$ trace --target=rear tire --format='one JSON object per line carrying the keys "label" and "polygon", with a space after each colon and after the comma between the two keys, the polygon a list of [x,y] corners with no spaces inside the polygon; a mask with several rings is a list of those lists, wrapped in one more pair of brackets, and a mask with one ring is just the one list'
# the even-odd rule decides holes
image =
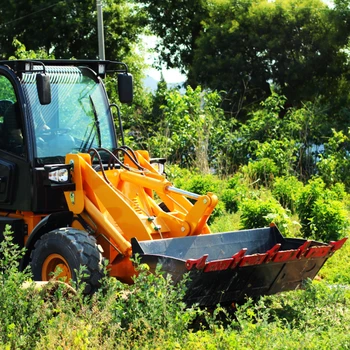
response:
{"label": "rear tire", "polygon": [[95,292],[100,286],[100,280],[103,276],[102,255],[97,245],[94,237],[90,236],[84,231],[71,228],[64,228],[51,231],[43,235],[35,244],[30,257],[30,264],[35,281],[49,281],[58,267],[62,272],[56,277],[68,283],[72,280],[77,282],[77,271],[80,271],[81,266],[84,266],[82,280],[86,284],[84,292],[88,294]]}

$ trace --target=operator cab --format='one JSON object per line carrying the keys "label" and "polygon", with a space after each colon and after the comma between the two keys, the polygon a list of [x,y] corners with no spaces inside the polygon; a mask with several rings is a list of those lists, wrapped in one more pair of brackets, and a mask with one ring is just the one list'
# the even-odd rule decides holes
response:
{"label": "operator cab", "polygon": [[[119,101],[128,103],[132,102],[132,77],[123,63],[110,61],[52,60],[35,61],[29,60],[0,62],[0,208],[11,210],[26,210],[44,212],[60,210],[66,205],[62,191],[58,191],[45,185],[46,166],[64,164],[66,153],[85,153],[92,148],[103,148],[112,152],[117,148],[116,132],[109,102],[102,79],[109,72],[118,72]],[[109,69],[115,66],[120,68]]]}

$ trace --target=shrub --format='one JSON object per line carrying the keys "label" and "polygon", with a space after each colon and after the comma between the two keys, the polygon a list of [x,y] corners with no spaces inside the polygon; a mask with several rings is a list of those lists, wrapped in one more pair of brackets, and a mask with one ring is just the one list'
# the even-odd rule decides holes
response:
{"label": "shrub", "polygon": [[252,193],[247,184],[244,180],[242,173],[237,173],[226,182],[227,187],[222,190],[220,198],[223,202],[225,206],[226,211],[230,213],[234,213],[238,211],[239,205],[242,200],[247,197]]}
{"label": "shrub", "polygon": [[319,240],[326,241],[337,240],[345,236],[346,231],[348,227],[347,211],[344,208],[343,203],[337,200],[332,200],[319,198],[314,204],[312,208],[312,216],[310,219],[310,227],[313,238]]}
{"label": "shrub", "polygon": [[246,165],[241,168],[241,172],[249,178],[250,182],[259,186],[264,185],[262,186],[270,187],[273,181],[274,177],[278,176],[279,172],[278,167],[272,159],[264,158],[256,161],[252,161],[247,165]]}
{"label": "shrub", "polygon": [[241,224],[243,229],[257,228],[269,226],[272,222],[276,224],[279,228],[282,233],[287,232],[288,225],[290,224],[290,219],[285,210],[274,198],[271,197],[263,200],[261,199],[247,199],[243,200],[240,206],[241,214]]}
{"label": "shrub", "polygon": [[300,220],[301,226],[301,231],[305,237],[310,237],[312,233],[310,228],[311,222],[312,214],[314,204],[317,200],[323,196],[325,189],[325,184],[322,179],[318,178],[313,178],[315,179],[310,180],[308,184],[303,188],[299,197],[296,203],[296,210],[298,214]]}
{"label": "shrub", "polygon": [[225,185],[224,182],[214,175],[208,174],[209,175],[195,174],[192,173],[182,178],[177,178],[175,181],[176,186],[180,188],[197,194],[204,195],[209,192],[212,192],[218,195],[221,193],[222,189]]}
{"label": "shrub", "polygon": [[298,147],[295,140],[291,140],[286,137],[284,137],[280,140],[272,138],[267,141],[258,144],[257,150],[255,152],[257,159],[267,159],[272,160],[278,169],[273,168],[274,174],[277,170],[279,175],[286,175],[290,174],[294,167],[297,159],[296,155],[298,151]]}
{"label": "shrub", "polygon": [[295,213],[296,202],[301,192],[303,185],[295,176],[287,176],[285,177],[277,177],[274,182],[272,188],[272,193],[274,197],[278,200],[283,207],[289,209],[293,213]]}
{"label": "shrub", "polygon": [[332,129],[333,134],[324,145],[325,149],[323,154],[320,155],[320,161],[316,164],[320,175],[327,185],[331,185],[336,183],[341,182],[345,183],[347,188],[350,189],[350,181],[349,172],[350,168],[349,161],[349,147],[350,143],[349,134],[345,134],[341,131],[338,132]]}
{"label": "shrub", "polygon": [[305,238],[313,237],[311,238],[323,240],[338,239],[343,236],[348,226],[347,213],[344,204],[339,200],[344,196],[343,187],[342,185],[336,185],[332,188],[328,189],[321,178],[314,178],[303,188],[296,204],[296,208],[301,224],[301,230]]}
{"label": "shrub", "polygon": [[21,286],[30,279],[31,275],[29,271],[19,272],[19,261],[25,252],[13,243],[13,238],[10,226],[7,225],[3,234],[4,237],[0,244],[1,259],[0,262],[0,344],[9,349],[12,348],[34,348],[35,343],[40,337],[40,333],[45,326],[47,320],[46,319],[45,305],[40,297],[36,292],[33,284],[29,284],[28,288],[25,289]]}
{"label": "shrub", "polygon": [[226,211],[230,213],[236,213],[238,210],[239,204],[241,200],[239,193],[237,193],[237,190],[231,189],[225,189],[222,193],[221,200],[223,201]]}

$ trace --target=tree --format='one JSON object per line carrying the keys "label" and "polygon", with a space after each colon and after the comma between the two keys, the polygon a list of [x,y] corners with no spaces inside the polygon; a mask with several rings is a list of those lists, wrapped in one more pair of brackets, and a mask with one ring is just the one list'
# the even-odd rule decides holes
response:
{"label": "tree", "polygon": [[196,41],[202,30],[201,22],[207,15],[207,11],[204,5],[207,2],[203,0],[171,0],[167,1],[159,0],[140,0],[145,6],[145,10],[148,14],[148,20],[151,31],[159,37],[160,41],[156,49],[160,56],[160,61],[168,66],[168,68],[180,68],[184,74],[191,68]]}
{"label": "tree", "polygon": [[200,83],[204,88],[225,91],[224,108],[230,115],[244,118],[249,110],[256,107],[271,94],[271,86],[279,93],[287,96],[287,104],[300,107],[302,101],[313,101],[318,97],[325,103],[331,101],[336,97],[338,110],[342,102],[348,102],[349,79],[348,56],[347,46],[350,29],[349,0],[337,0],[334,7],[330,8],[320,0],[212,0],[208,1],[192,0],[174,1],[167,2],[142,0],[150,16],[150,27],[160,38],[161,59],[171,66],[180,68],[188,72],[188,83],[193,87]]}
{"label": "tree", "polygon": [[[0,50],[2,58],[6,58],[14,54],[15,48],[11,45],[14,37],[25,45],[28,50],[44,49],[46,52],[54,54],[56,58],[86,58],[93,59],[98,57],[96,2],[92,0],[77,1],[69,0],[64,1],[50,0],[12,0],[0,9]],[[108,59],[120,59],[130,52],[133,44],[138,40],[138,36],[144,29],[144,18],[139,8],[130,1],[122,0],[104,0],[104,19],[106,55]]]}
{"label": "tree", "polygon": [[337,86],[340,78],[348,71],[347,63],[347,54],[342,50],[347,43],[349,28],[347,21],[338,21],[337,9],[331,9],[319,0],[279,0],[272,2],[264,0],[241,1],[237,0],[212,5],[209,17],[204,23],[203,31],[197,42],[193,64],[193,71],[196,81],[212,88],[225,90],[228,94],[230,111],[237,115],[242,107],[265,99],[270,93],[270,85],[273,84],[278,92],[286,96],[289,104],[300,107],[300,101],[314,100],[318,96],[329,98],[333,87]]}
{"label": "tree", "polygon": [[209,168],[215,167],[218,159],[218,152],[222,152],[217,144],[220,140],[219,135],[225,126],[223,112],[219,107],[221,100],[220,96],[217,92],[203,91],[199,85],[195,90],[188,86],[184,96],[177,89],[164,90],[162,94],[163,103],[160,107],[163,113],[161,118],[149,141],[149,147],[153,156],[160,157],[166,157],[170,163],[175,163],[185,167],[195,166],[203,172],[209,172]]}

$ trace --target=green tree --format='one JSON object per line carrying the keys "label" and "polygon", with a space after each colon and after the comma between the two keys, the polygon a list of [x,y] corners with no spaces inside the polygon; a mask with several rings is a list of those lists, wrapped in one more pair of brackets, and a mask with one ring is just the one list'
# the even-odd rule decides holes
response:
{"label": "green tree", "polygon": [[[33,1],[13,0],[6,3],[0,11],[0,46],[2,58],[6,58],[14,54],[15,49],[12,45],[13,38],[16,38],[25,45],[28,50],[44,49],[47,53],[53,53],[56,58],[87,58],[92,59],[97,58],[98,49],[97,34],[96,2],[92,0],[82,1],[73,1],[41,0]],[[144,30],[143,17],[139,7],[134,5],[132,1],[120,0],[105,0],[103,3],[105,35],[106,57],[110,59],[120,59],[130,52],[132,46],[137,40],[140,33]]]}
{"label": "green tree", "polygon": [[201,22],[207,15],[207,10],[205,6],[206,1],[202,0],[171,0],[167,1],[159,0],[139,0],[144,4],[146,12],[148,13],[148,21],[151,31],[157,35],[161,39],[156,49],[160,54],[160,61],[167,64],[171,68],[178,67],[184,72],[188,71],[192,65],[194,50],[196,46],[196,41],[202,30],[202,26]]}
{"label": "green tree", "polygon": [[286,96],[289,104],[300,107],[300,101],[314,100],[316,96],[330,97],[333,87],[338,86],[340,77],[348,71],[347,63],[347,53],[342,50],[347,43],[349,30],[348,21],[349,11],[342,14],[343,20],[339,22],[338,8],[331,9],[321,0],[279,0],[272,2],[266,0],[236,1],[211,1],[209,16],[203,23],[203,30],[198,40],[194,55],[193,68],[192,72],[197,82],[214,89],[227,91],[230,102],[227,107],[235,116],[245,107],[264,99],[270,94],[270,85],[273,84],[280,93]]}
{"label": "green tree", "polygon": [[[287,104],[301,107],[301,101],[313,101],[319,97],[323,103],[329,102],[329,113],[339,112],[340,108],[349,101],[348,93],[349,87],[348,75],[347,48],[350,25],[349,0],[335,1],[335,6],[331,8],[322,0],[279,0],[275,1],[261,0],[212,0],[208,1],[194,0],[172,1],[167,2],[142,0],[150,18],[150,28],[161,39],[158,48],[161,59],[172,67],[179,67],[188,74],[188,82],[193,88],[199,84],[206,88],[226,92],[224,103],[226,114],[242,118],[254,107],[259,108],[258,103],[266,99],[271,93],[271,85],[281,94],[287,97]],[[338,118],[344,120],[350,113],[343,108]]]}
{"label": "green tree", "polygon": [[157,132],[151,137],[149,146],[152,154],[155,156],[167,157],[170,162],[179,164],[186,167],[196,166],[205,172],[209,172],[209,167],[213,165],[217,158],[216,138],[217,136],[216,131],[221,129],[220,126],[223,120],[223,112],[219,107],[221,100],[219,94],[215,92],[204,91],[198,86],[195,90],[188,86],[185,94],[182,96],[178,90],[168,90],[165,96],[165,103],[160,107],[163,113],[162,119],[157,127]]}

